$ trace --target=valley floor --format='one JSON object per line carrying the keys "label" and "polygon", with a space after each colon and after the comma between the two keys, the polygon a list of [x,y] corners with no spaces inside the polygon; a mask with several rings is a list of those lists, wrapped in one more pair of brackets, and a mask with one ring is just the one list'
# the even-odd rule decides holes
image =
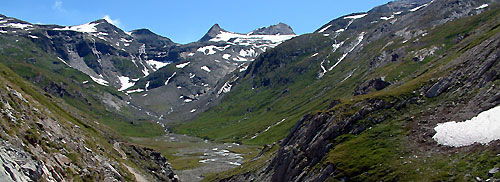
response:
{"label": "valley floor", "polygon": [[170,133],[163,136],[151,138],[130,138],[131,142],[155,149],[159,151],[166,156],[181,181],[200,181],[209,174],[218,173],[241,166],[241,164],[247,161],[257,154],[261,150],[255,146],[250,146],[233,143],[215,143],[210,141],[195,137]]}

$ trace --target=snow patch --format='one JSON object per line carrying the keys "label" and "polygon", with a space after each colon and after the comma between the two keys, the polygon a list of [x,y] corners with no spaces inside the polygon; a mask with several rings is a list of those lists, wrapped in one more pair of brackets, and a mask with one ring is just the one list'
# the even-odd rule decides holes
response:
{"label": "snow patch", "polygon": [[338,65],[342,60],[346,58],[348,54],[354,50],[362,41],[366,32],[363,32],[358,36],[357,41],[353,47],[347,52],[343,54],[341,58],[331,67],[327,70],[330,71]]}
{"label": "snow patch", "polygon": [[57,57],[58,59],[66,65],[70,67],[71,67],[66,61],[59,57]]}
{"label": "snow patch", "polygon": [[246,71],[248,69],[249,65],[244,65],[246,66],[242,66],[239,71],[240,72]]}
{"label": "snow patch", "polygon": [[312,57],[314,57],[318,55],[320,53],[316,53],[311,56]]}
{"label": "snow patch", "polygon": [[344,19],[357,19],[365,17],[365,16],[369,14],[358,14],[360,15],[356,15],[348,16],[344,17]]}
{"label": "snow patch", "polygon": [[475,9],[477,10],[485,8],[489,6],[488,4],[484,4],[480,6],[476,8]]}
{"label": "snow patch", "polygon": [[121,88],[117,90],[119,91],[123,91],[135,85],[135,82],[132,82],[129,77],[123,76],[119,76],[118,78],[121,84]]}
{"label": "snow patch", "polygon": [[38,39],[39,37],[32,35],[27,35],[31,38],[34,39]]}
{"label": "snow patch", "polygon": [[453,121],[444,123],[440,123],[433,129],[437,132],[433,137],[434,140],[440,144],[448,146],[458,147],[471,145],[475,143],[487,144],[492,141],[500,139],[500,106],[497,106],[489,110],[482,112],[475,117],[469,120],[462,122],[457,122]]}
{"label": "snow patch", "polygon": [[193,109],[189,112],[192,113],[196,112],[196,109]]}
{"label": "snow patch", "polygon": [[325,31],[333,25],[329,25],[319,31],[317,32],[320,33],[321,33]]}
{"label": "snow patch", "polygon": [[424,7],[428,6],[428,4],[424,4],[422,5],[417,7],[410,10],[408,11],[414,12]]}
{"label": "snow patch", "polygon": [[67,26],[63,28],[54,28],[54,30],[64,31],[68,30],[71,31],[75,31],[85,33],[92,33],[97,32],[97,30],[96,26],[100,24],[98,23],[86,23],[88,24],[84,24],[75,26]]}
{"label": "snow patch", "polygon": [[238,57],[231,59],[234,61],[241,61],[244,62],[249,60],[246,58],[242,58],[244,57],[236,56]]}
{"label": "snow patch", "polygon": [[[211,45],[209,46],[201,47],[196,50],[199,52],[201,52],[205,54],[206,55],[211,55],[216,53],[216,51],[214,49],[218,47]],[[208,49],[208,53],[207,51]]]}
{"label": "snow patch", "polygon": [[381,20],[389,20],[394,18],[396,16],[392,15],[389,17],[380,17]]}
{"label": "snow patch", "polygon": [[190,62],[185,62],[187,63],[184,63],[176,65],[176,68],[182,69],[183,68],[190,64]]}
{"label": "snow patch", "polygon": [[28,28],[33,27],[33,26],[29,24],[15,23],[10,23],[0,26],[1,27],[9,27],[19,29],[24,29]]}
{"label": "snow patch", "polygon": [[201,69],[208,72],[210,72],[212,71],[208,68],[210,67],[204,66],[202,66]]}
{"label": "snow patch", "polygon": [[173,78],[176,74],[176,72],[175,72],[165,81],[164,85],[167,85],[169,82],[171,78]]}
{"label": "snow patch", "polygon": [[168,62],[162,62],[154,60],[146,60],[146,63],[152,67],[154,71],[155,71],[172,63]]}
{"label": "snow patch", "polygon": [[139,93],[145,91],[144,89],[137,89],[135,90],[131,90],[125,92],[128,94],[135,93]]}
{"label": "snow patch", "polygon": [[92,80],[98,84],[105,86],[109,86],[108,83],[109,85],[108,81],[107,81],[103,79],[102,79],[102,75],[99,75],[101,78],[97,78],[92,76],[90,76]]}
{"label": "snow patch", "polygon": [[229,54],[224,54],[223,57],[223,59],[230,60],[228,59],[232,56]]}

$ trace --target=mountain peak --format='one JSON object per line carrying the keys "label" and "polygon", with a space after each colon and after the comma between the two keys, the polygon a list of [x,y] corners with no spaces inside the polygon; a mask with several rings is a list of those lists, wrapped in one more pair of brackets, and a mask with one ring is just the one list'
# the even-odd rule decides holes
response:
{"label": "mountain peak", "polygon": [[131,36],[135,38],[140,42],[143,43],[147,43],[148,45],[159,46],[163,46],[174,45],[175,43],[168,38],[162,36],[155,33],[148,29],[144,28],[140,29],[132,30],[131,32]]}
{"label": "mountain peak", "polygon": [[214,24],[204,36],[198,41],[203,42],[204,42],[209,40],[215,37],[222,32],[227,32],[226,30],[222,29],[219,25],[219,24],[215,23],[217,24]]}
{"label": "mountain peak", "polygon": [[255,30],[250,33],[252,35],[291,35],[295,35],[292,28],[288,25],[284,23],[280,22],[279,24],[273,25],[266,27],[259,28]]}

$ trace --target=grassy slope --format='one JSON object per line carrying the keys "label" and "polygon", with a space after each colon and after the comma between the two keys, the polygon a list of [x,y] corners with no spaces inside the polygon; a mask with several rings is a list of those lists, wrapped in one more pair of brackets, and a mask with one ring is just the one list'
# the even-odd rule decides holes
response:
{"label": "grassy slope", "polygon": [[[0,51],[0,63],[4,64],[25,79],[30,81],[49,92],[55,88],[62,88],[62,92],[53,93],[53,96],[62,98],[68,104],[89,115],[93,118],[107,125],[117,132],[122,136],[146,137],[163,135],[163,129],[156,124],[151,122],[144,122],[145,117],[135,116],[126,110],[130,108],[122,107],[122,111],[117,111],[106,107],[100,99],[104,94],[109,94],[117,98],[126,97],[121,93],[117,92],[114,88],[101,86],[91,81],[90,77],[76,70],[65,65],[55,57],[46,53],[29,40],[19,37],[4,37],[0,36],[0,42],[2,45]],[[90,79],[90,83],[84,85],[82,82]]]}
{"label": "grassy slope", "polygon": [[[388,81],[395,83],[391,88],[407,83],[416,83],[422,80],[414,80],[417,76],[438,65],[447,62],[435,58],[451,50],[457,37],[471,32],[485,21],[497,16],[498,12],[490,11],[490,13],[450,23],[430,31],[428,35],[420,39],[418,44],[411,44],[415,39],[404,43],[397,37],[386,37],[364,46],[360,55],[355,58],[349,57],[321,79],[316,78],[321,60],[309,57],[319,51],[319,57],[329,54],[331,41],[320,35],[315,34],[305,35],[287,42],[261,56],[260,59],[266,59],[263,64],[277,60],[284,62],[278,67],[260,71],[266,74],[248,75],[239,81],[238,85],[223,99],[222,103],[192,121],[172,126],[175,132],[208,138],[218,141],[235,141],[250,144],[269,144],[286,136],[296,121],[305,114],[317,110],[324,110],[334,99],[347,100],[352,96],[353,88],[364,80],[385,76]],[[411,51],[419,50],[433,46],[441,47],[434,56],[429,57],[421,62],[412,61],[409,55],[404,61],[392,62],[374,70],[369,70],[367,65],[381,50],[388,41],[396,42],[383,50],[391,50],[398,47],[404,46],[407,52],[411,55]],[[271,127],[269,131],[261,134],[256,139],[251,139],[255,134],[282,120],[287,119],[279,125]],[[271,85],[252,89],[258,82],[267,79],[271,79]],[[496,32],[490,31],[482,36],[472,40],[472,43],[477,43]],[[348,79],[342,82],[349,72],[356,68],[356,72]],[[335,56],[331,56],[329,60],[336,62]],[[293,51],[306,50],[298,54]],[[304,47],[299,47],[294,44],[300,44]],[[408,87],[412,84],[408,84],[403,87]],[[447,60],[452,60],[453,56]]]}
{"label": "grassy slope", "polygon": [[[333,143],[337,144],[317,167],[322,165],[333,164],[341,171],[337,177],[344,176],[352,176],[351,180],[358,181],[369,181],[376,179],[387,181],[400,180],[404,181],[413,180],[432,181],[451,180],[471,180],[472,176],[487,177],[487,171],[494,167],[499,167],[500,158],[495,151],[489,149],[485,150],[450,154],[431,153],[421,149],[409,141],[407,123],[411,123],[411,117],[449,98],[439,98],[426,99],[425,105],[410,105],[403,111],[387,110],[382,114],[391,116],[388,121],[374,126],[370,129],[358,135],[344,135],[335,139]],[[334,99],[340,99],[342,103],[333,109],[354,104],[359,101],[372,98],[379,98],[387,100],[402,98],[414,95],[412,91],[425,85],[431,78],[435,78],[449,70],[442,66],[483,41],[500,32],[500,12],[498,8],[479,15],[448,23],[433,29],[426,37],[422,38],[417,46],[408,45],[406,51],[418,50],[435,45],[440,45],[444,47],[434,55],[421,62],[406,61],[390,63],[376,70],[363,70],[362,66],[358,67],[367,79],[385,76],[388,81],[399,81],[385,90],[355,97],[351,97],[353,80],[361,79],[361,74],[356,74],[345,82],[337,85],[338,77],[345,73],[334,72],[325,79],[316,81],[287,96],[288,103],[278,100],[283,108],[279,112],[301,113],[302,108],[305,114],[317,108],[325,107],[328,101]],[[214,107],[218,110],[208,112],[188,126],[184,125],[178,126],[178,131],[193,134],[198,134],[197,127],[206,127],[208,131],[222,119],[228,119],[223,114],[228,107]],[[254,140],[247,140],[243,142],[260,144],[269,142],[284,136],[279,130],[289,131],[291,124],[272,129],[270,133],[280,136],[275,138],[264,135]],[[241,169],[231,170],[222,174],[213,175],[206,179],[215,180],[245,173],[252,169],[255,164],[247,164]],[[249,93],[247,83],[243,81],[239,89],[245,88],[246,93],[236,89],[224,99],[237,99],[245,93],[249,95],[256,93]],[[389,39],[385,38],[364,47],[365,52],[375,51],[383,46]],[[206,136],[216,139],[228,139],[233,133],[214,133]],[[352,65],[340,64],[336,69],[343,71],[356,68]],[[457,46],[455,43],[456,37],[465,34],[471,34]],[[276,120],[269,121],[268,115],[261,111],[261,115],[257,115],[258,119],[266,120],[270,123]],[[313,101],[307,99],[316,94],[321,95]],[[404,44],[397,44],[385,49],[392,49]],[[260,98],[266,92],[262,92],[255,97]],[[227,128],[236,128],[231,125],[223,125]],[[324,91],[317,88],[331,88]],[[212,123],[208,125],[202,124],[207,121]],[[298,105],[286,105],[294,103],[302,103]],[[292,122],[302,115],[298,114]],[[370,117],[377,117],[377,112]],[[271,97],[261,99],[256,101],[262,101]],[[301,102],[293,100],[302,98]],[[240,100],[252,99],[248,97]],[[330,180],[335,181],[333,175]],[[343,60],[347,62],[356,60]],[[344,111],[346,115],[350,111]]]}

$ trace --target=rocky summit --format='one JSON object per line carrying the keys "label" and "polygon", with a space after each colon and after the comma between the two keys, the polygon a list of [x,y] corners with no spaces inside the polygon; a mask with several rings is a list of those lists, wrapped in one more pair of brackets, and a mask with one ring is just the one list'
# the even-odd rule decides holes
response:
{"label": "rocky summit", "polygon": [[228,31],[216,23],[196,42],[180,44],[146,29],[124,31],[105,18],[80,25],[67,26],[35,24],[0,14],[0,181],[300,181],[499,181],[500,159],[500,3],[496,0],[397,0],[374,8],[366,12],[353,12],[326,22],[311,33],[297,35],[289,25],[280,23],[242,33]]}

